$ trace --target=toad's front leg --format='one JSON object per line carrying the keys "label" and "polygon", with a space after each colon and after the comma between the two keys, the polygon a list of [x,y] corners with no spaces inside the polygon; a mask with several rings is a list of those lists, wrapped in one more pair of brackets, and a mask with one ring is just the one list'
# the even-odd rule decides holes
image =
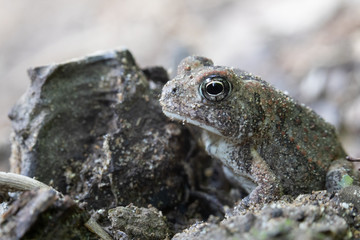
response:
{"label": "toad's front leg", "polygon": [[256,188],[251,191],[247,197],[243,199],[241,204],[244,204],[245,206],[249,206],[253,204],[263,203],[267,203],[280,198],[283,194],[283,190],[279,180],[274,173],[269,167],[268,165],[255,149],[251,149],[252,162],[250,170],[250,173],[254,180],[257,184]]}

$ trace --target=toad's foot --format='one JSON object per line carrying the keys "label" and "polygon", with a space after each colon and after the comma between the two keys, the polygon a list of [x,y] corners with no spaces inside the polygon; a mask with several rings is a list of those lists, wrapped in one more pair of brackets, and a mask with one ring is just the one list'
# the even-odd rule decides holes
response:
{"label": "toad's foot", "polygon": [[327,191],[332,192],[337,192],[346,187],[353,185],[359,185],[359,172],[355,170],[352,163],[344,159],[340,159],[333,162],[332,163],[327,173],[326,180],[326,187]]}

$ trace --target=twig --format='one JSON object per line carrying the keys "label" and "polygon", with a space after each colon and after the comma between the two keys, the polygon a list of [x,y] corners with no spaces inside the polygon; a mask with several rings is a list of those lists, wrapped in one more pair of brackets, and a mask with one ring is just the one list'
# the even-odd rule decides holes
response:
{"label": "twig", "polygon": [[347,155],[346,160],[353,162],[360,162],[360,158],[354,158],[350,156],[348,156]]}
{"label": "twig", "polygon": [[60,193],[51,187],[41,182],[29,177],[22,175],[13,173],[1,172],[0,173],[0,192],[5,193],[5,192],[14,191],[24,191],[36,189],[41,188],[52,189],[57,192],[56,193],[60,194]]}
{"label": "twig", "polygon": [[92,232],[99,236],[101,239],[106,240],[112,240],[112,239],[108,233],[99,225],[93,217],[90,217],[90,218],[84,225]]}
{"label": "twig", "polygon": [[[54,190],[59,196],[63,197],[62,194],[51,187],[41,182],[29,177],[22,175],[13,173],[1,172],[0,170],[0,193],[4,193],[14,191],[24,191],[38,189],[42,188]],[[105,232],[102,228],[96,221],[96,220],[91,217],[84,225],[91,231],[98,235],[101,238],[105,240],[112,240],[108,233]]]}

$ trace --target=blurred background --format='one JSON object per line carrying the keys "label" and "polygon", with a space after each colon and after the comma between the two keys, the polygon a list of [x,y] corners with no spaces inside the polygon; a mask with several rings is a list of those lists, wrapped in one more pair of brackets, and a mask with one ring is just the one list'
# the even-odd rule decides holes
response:
{"label": "blurred background", "polygon": [[344,147],[351,156],[360,157],[360,1],[354,0],[271,0],[196,0],[173,1],[169,0],[109,0],[105,1],[97,0],[48,0],[16,1],[0,0],[0,170],[7,170],[10,151],[9,137],[12,125],[6,115],[14,104],[26,90],[30,82],[26,70],[31,67],[65,61],[75,57],[81,57],[100,50],[127,47],[132,53],[141,67],[160,65],[166,67],[174,76],[178,62],[186,56],[196,54],[212,58],[215,64],[237,67],[260,76],[314,109],[322,116],[337,127]]}

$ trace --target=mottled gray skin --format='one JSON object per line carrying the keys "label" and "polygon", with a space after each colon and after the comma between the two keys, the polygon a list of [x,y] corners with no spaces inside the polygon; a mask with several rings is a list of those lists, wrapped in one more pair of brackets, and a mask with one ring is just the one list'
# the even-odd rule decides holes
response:
{"label": "mottled gray skin", "polygon": [[[302,193],[308,193],[314,190],[325,189],[329,169],[338,171],[328,175],[329,182],[326,187],[331,190],[337,190],[342,187],[338,184],[348,172],[352,170],[352,165],[344,160],[337,160],[345,157],[345,153],[336,135],[334,127],[325,121],[308,107],[298,103],[293,99],[252,74],[230,67],[214,66],[212,61],[206,58],[193,56],[184,59],[178,67],[178,75],[164,86],[160,102],[164,112],[168,117],[186,122],[201,128],[201,138],[207,152],[212,156],[220,160],[250,194],[244,201],[248,203],[268,202],[285,194],[296,196]],[[199,88],[202,82],[210,76],[219,76],[231,83],[232,89],[229,95],[221,101],[210,101],[201,94]]]}

